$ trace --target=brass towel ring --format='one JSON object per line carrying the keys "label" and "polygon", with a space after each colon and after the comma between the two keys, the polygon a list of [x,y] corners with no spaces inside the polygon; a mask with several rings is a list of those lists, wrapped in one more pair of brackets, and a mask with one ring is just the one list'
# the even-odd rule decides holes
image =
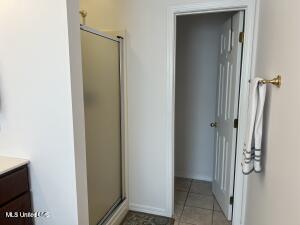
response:
{"label": "brass towel ring", "polygon": [[281,86],[282,82],[281,75],[276,75],[278,76],[271,80],[262,80],[258,83],[263,84],[272,84],[279,88]]}

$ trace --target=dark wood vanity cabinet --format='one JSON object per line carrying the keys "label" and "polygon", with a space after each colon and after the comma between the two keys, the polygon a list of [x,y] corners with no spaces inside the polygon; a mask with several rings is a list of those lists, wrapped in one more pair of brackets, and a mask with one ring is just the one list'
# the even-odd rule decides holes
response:
{"label": "dark wood vanity cabinet", "polygon": [[31,198],[29,185],[28,168],[26,165],[21,167],[13,170],[4,174],[0,175],[0,225],[33,225],[33,218],[29,216],[29,213],[32,212],[31,202]]}

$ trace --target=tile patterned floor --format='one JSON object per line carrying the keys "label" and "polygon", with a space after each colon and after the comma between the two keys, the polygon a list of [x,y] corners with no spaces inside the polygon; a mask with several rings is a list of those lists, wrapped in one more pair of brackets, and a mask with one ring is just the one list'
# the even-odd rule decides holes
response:
{"label": "tile patterned floor", "polygon": [[172,225],[174,224],[174,220],[170,218],[144,213],[139,212],[129,211],[126,216],[124,220],[121,224],[122,225]]}
{"label": "tile patterned floor", "polygon": [[184,178],[175,178],[175,225],[230,225],[231,223],[227,221],[213,195],[212,190],[212,186],[210,182],[201,181],[188,179]]}

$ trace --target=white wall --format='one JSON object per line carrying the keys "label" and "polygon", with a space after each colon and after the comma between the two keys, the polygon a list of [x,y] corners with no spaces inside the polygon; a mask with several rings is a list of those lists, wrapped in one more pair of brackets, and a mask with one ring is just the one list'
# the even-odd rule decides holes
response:
{"label": "white wall", "polygon": [[[128,100],[128,125],[129,171],[129,197],[131,209],[137,209],[170,216],[172,212],[169,207],[170,203],[169,196],[171,191],[168,187],[169,172],[168,155],[168,125],[167,116],[170,114],[167,102],[167,91],[168,86],[167,73],[167,17],[168,7],[174,5],[195,3],[204,2],[202,3],[212,2],[212,0],[126,0],[123,5],[124,15],[122,22],[126,30],[127,54]],[[240,2],[239,0],[233,2]]]}
{"label": "white wall", "polygon": [[[2,30],[0,37],[0,44],[1,114],[0,123],[1,129],[0,154],[11,156],[28,158],[31,162],[30,167],[31,188],[33,195],[33,205],[35,211],[47,211],[51,214],[49,218],[36,218],[36,225],[69,225],[82,224],[81,211],[77,211],[77,207],[82,201],[77,201],[75,169],[75,158],[74,151],[84,151],[74,144],[73,119],[80,118],[72,116],[72,107],[77,108],[72,104],[71,89],[71,82],[67,14],[67,8],[66,1],[54,0],[29,0],[25,1],[9,0],[2,0],[0,4],[0,26]],[[72,84],[72,88],[76,87],[76,82]]]}
{"label": "white wall", "polygon": [[120,23],[122,15],[123,11],[124,12],[121,6],[123,1],[121,0],[80,0],[80,8],[81,10],[85,10],[89,13],[88,14],[86,18],[86,25],[98,30],[111,32],[109,31],[117,31],[122,30]]}
{"label": "white wall", "polygon": [[74,148],[75,158],[76,180],[77,200],[78,222],[79,225],[84,224],[88,224],[89,219],[88,206],[87,174],[86,159],[85,127],[84,109],[83,90],[82,64],[81,53],[81,45],[79,24],[80,22],[80,18],[78,14],[79,4],[79,0],[67,0],[68,26],[69,50],[70,69],[71,75],[72,108],[73,114],[73,134]]}
{"label": "white wall", "polygon": [[[225,0],[125,0],[115,4],[115,1],[108,1],[114,5],[105,8],[106,0],[97,1],[97,6],[95,3],[91,10],[82,4],[87,4],[88,0],[82,0],[81,9],[85,8],[89,11],[89,15],[87,19],[87,25],[94,27],[100,30],[112,30],[114,26],[126,29],[126,44],[128,99],[128,127],[129,197],[131,209],[135,209],[170,216],[169,201],[169,193],[172,191],[168,189],[169,170],[168,159],[168,145],[167,140],[168,136],[167,122],[168,110],[166,88],[168,87],[167,78],[167,11],[168,7],[181,4],[202,3],[225,2]],[[103,17],[104,13],[97,13],[106,8],[109,15]],[[246,2],[242,0],[233,0],[232,2]],[[95,22],[91,22],[91,16]],[[113,18],[109,17],[113,14]],[[115,19],[119,15],[119,19]]]}
{"label": "white wall", "polygon": [[283,84],[280,89],[270,86],[267,101],[265,119],[265,131],[263,149],[263,174],[252,174],[249,179],[247,212],[245,225],[281,225],[285,224],[292,225],[300,225],[299,207],[300,193],[300,176],[299,169],[300,147],[299,136],[300,112],[299,89],[300,78],[299,59],[300,45],[299,14],[300,2],[296,0],[281,1],[279,0],[263,0],[261,3],[257,55],[256,75],[272,79],[275,73],[281,73],[283,76]]}
{"label": "white wall", "polygon": [[194,15],[182,16],[177,19],[177,29],[176,76],[175,125],[175,176],[183,177],[202,180],[212,181],[213,171],[213,163],[215,130],[208,125],[215,121],[216,107],[217,82],[220,35],[223,23],[228,16],[222,13],[218,14]]}
{"label": "white wall", "polygon": [[171,191],[167,189],[168,169],[166,164],[167,160],[166,125],[166,85],[167,87],[166,74],[167,69],[166,62],[166,31],[167,7],[173,4],[199,2],[199,0],[190,1],[182,0],[141,0],[111,1],[103,0],[99,1],[85,0],[81,0],[80,8],[88,11],[87,25],[97,29],[109,31],[114,30],[126,30],[125,42],[126,44],[126,63],[128,104],[128,159],[129,179],[128,183],[129,189],[129,201],[131,209],[141,210],[164,215],[169,215],[168,209],[167,194]]}

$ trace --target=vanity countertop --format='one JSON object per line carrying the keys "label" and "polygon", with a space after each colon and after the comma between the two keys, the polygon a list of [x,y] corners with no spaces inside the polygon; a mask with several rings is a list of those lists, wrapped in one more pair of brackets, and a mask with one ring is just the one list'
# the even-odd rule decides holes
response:
{"label": "vanity countertop", "polygon": [[17,168],[27,164],[29,163],[29,160],[25,159],[9,157],[4,156],[0,156],[0,175],[1,175]]}

